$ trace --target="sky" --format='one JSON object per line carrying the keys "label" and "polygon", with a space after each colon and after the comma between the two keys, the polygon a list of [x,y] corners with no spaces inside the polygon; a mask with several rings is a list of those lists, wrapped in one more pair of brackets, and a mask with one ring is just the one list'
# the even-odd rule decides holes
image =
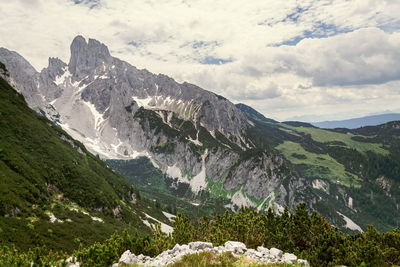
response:
{"label": "sky", "polygon": [[139,68],[144,68],[154,73],[161,73],[171,76],[179,82],[187,81],[224,96],[236,103],[244,103],[253,107],[268,117],[281,120],[321,121],[400,111],[400,0],[163,0],[0,0],[0,46],[16,51],[26,58],[38,71],[47,66],[49,57],[58,57],[68,63],[70,42],[77,35],[96,39],[107,45],[112,55],[126,61]]}

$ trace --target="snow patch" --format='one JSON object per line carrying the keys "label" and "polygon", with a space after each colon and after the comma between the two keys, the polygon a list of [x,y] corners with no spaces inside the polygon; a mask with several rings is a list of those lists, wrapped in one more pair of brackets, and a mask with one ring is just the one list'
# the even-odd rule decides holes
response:
{"label": "snow patch", "polygon": [[[263,210],[271,209],[277,214],[282,214],[284,211],[284,207],[276,202],[276,196],[274,191],[272,191],[263,201],[257,208],[258,211]],[[264,208],[263,208],[266,202],[268,202],[268,206]]]}
{"label": "snow patch", "polygon": [[180,182],[187,183],[189,184],[190,182],[187,178],[182,176],[182,172],[181,171],[177,165],[177,164],[172,165],[174,166],[168,166],[167,171],[166,169],[166,174],[170,176],[171,178],[175,178],[179,180]]}
{"label": "snow patch", "polygon": [[252,201],[248,198],[248,197],[243,194],[242,190],[238,190],[231,198],[231,210],[234,206],[241,207],[254,207],[257,205]]}
{"label": "snow patch", "polygon": [[206,167],[205,160],[208,154],[208,149],[206,149],[202,156],[202,168],[200,172],[194,177],[190,180],[190,185],[193,192],[197,194],[198,193],[202,190],[206,189],[207,188],[206,173]]}
{"label": "snow patch", "polygon": [[261,204],[257,207],[257,211],[259,212],[263,210],[263,207],[266,201],[268,201],[268,197],[264,199]]}
{"label": "snow patch", "polygon": [[103,219],[102,219],[98,217],[90,216],[93,221],[97,221],[103,223],[104,223]]}
{"label": "snow patch", "polygon": [[342,216],[346,223],[344,227],[345,227],[351,230],[358,231],[362,233],[365,232],[362,229],[362,228],[349,218],[343,214],[337,211],[337,213],[341,216]]}
{"label": "snow patch", "polygon": [[98,130],[99,130],[102,125],[102,123],[106,120],[103,117],[103,116],[104,115],[97,111],[97,110],[94,104],[90,102],[83,101],[85,104],[89,109],[94,119],[95,123],[95,129]]}
{"label": "snow patch", "polygon": [[[143,214],[148,218],[161,224],[161,231],[168,234],[173,232],[173,227],[170,226],[160,221],[149,215],[145,213]],[[151,224],[146,220],[142,220],[147,226],[151,226],[153,224]],[[147,225],[145,222],[145,221],[148,223]],[[148,225],[149,224],[151,225]]]}
{"label": "snow patch", "polygon": [[68,80],[68,79],[72,77],[72,75],[69,71],[68,67],[66,67],[62,70],[65,72],[61,75],[56,77],[54,81],[54,83],[58,86],[65,84]]}
{"label": "snow patch", "polygon": [[148,108],[150,107],[149,104],[154,98],[152,97],[143,98],[141,99],[137,97],[133,96],[132,95],[132,99],[137,103],[139,107]]}
{"label": "snow patch", "polygon": [[320,179],[315,179],[314,181],[313,179],[312,185],[314,189],[318,189],[323,191],[327,193],[328,195],[329,193],[328,186],[326,182]]}
{"label": "snow patch", "polygon": [[152,228],[152,225],[149,221],[141,219],[141,220],[144,224],[150,228]]}
{"label": "snow patch", "polygon": [[57,216],[56,218],[54,214],[48,211],[45,213],[48,217],[49,215],[49,221],[52,223],[63,223],[64,221],[60,219],[57,218]]}
{"label": "snow patch", "polygon": [[197,139],[193,139],[189,137],[188,140],[198,146],[202,146],[203,145],[199,140],[199,131],[197,131],[196,138]]}
{"label": "snow patch", "polygon": [[110,77],[106,74],[102,74],[104,75],[99,76],[101,75],[95,75],[94,77],[95,81],[97,79],[109,79]]}
{"label": "snow patch", "polygon": [[166,218],[167,217],[170,221],[173,221],[176,216],[167,212],[162,211],[162,212]]}
{"label": "snow patch", "polygon": [[352,197],[349,197],[347,205],[350,209],[353,209],[353,201]]}
{"label": "snow patch", "polygon": [[78,209],[78,207],[72,207],[68,209],[71,211],[79,212],[81,213],[88,216],[94,221],[96,221],[104,223],[104,220],[98,217],[92,216],[87,212],[81,209]]}

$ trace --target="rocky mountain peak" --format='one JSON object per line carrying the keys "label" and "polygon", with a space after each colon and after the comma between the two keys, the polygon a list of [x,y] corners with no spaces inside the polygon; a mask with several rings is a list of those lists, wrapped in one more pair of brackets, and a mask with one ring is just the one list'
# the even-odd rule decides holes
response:
{"label": "rocky mountain peak", "polygon": [[90,74],[94,70],[107,64],[111,62],[112,58],[108,49],[107,46],[94,39],[89,39],[88,43],[83,36],[76,36],[70,46],[71,54],[70,60],[68,65],[70,73],[74,75],[78,79]]}
{"label": "rocky mountain peak", "polygon": [[51,78],[55,79],[55,77],[56,77],[63,74],[64,71],[67,66],[67,64],[61,60],[62,59],[50,57],[48,61],[48,66],[44,71],[48,73],[51,77]]}

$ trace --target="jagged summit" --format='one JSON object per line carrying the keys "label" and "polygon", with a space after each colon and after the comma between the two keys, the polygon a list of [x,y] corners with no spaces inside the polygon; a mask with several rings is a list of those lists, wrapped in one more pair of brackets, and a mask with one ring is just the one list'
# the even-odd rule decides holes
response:
{"label": "jagged summit", "polygon": [[89,39],[88,42],[81,36],[74,37],[74,39],[70,47],[71,55],[70,60],[68,65],[70,73],[74,74],[77,79],[84,77],[90,73],[94,69],[96,69],[100,66],[104,66],[112,63],[112,58],[108,49],[107,46],[94,39]]}

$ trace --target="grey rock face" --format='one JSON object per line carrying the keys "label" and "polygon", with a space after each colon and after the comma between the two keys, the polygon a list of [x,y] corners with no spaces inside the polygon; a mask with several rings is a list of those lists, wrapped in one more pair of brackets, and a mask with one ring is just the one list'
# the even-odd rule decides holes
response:
{"label": "grey rock face", "polygon": [[43,106],[44,102],[42,96],[38,90],[37,86],[38,80],[38,74],[31,64],[20,55],[16,52],[8,50],[4,48],[0,48],[0,61],[4,63],[10,74],[10,81],[13,86],[20,92],[24,95],[26,101],[31,108]]}
{"label": "grey rock face", "polygon": [[62,89],[56,84],[57,78],[62,76],[66,70],[67,66],[64,62],[57,58],[49,58],[49,64],[47,68],[43,69],[39,75],[39,87],[38,89],[42,94],[45,98],[47,102],[51,102],[55,99],[60,97],[62,93]]}
{"label": "grey rock face", "polygon": [[74,79],[79,80],[84,77],[88,75],[92,74],[92,72],[100,67],[104,66],[104,70],[112,61],[112,59],[107,47],[103,44],[98,41],[93,39],[89,39],[88,42],[81,36],[76,36],[71,45],[71,56],[70,61],[68,65],[70,72],[74,74]]}

